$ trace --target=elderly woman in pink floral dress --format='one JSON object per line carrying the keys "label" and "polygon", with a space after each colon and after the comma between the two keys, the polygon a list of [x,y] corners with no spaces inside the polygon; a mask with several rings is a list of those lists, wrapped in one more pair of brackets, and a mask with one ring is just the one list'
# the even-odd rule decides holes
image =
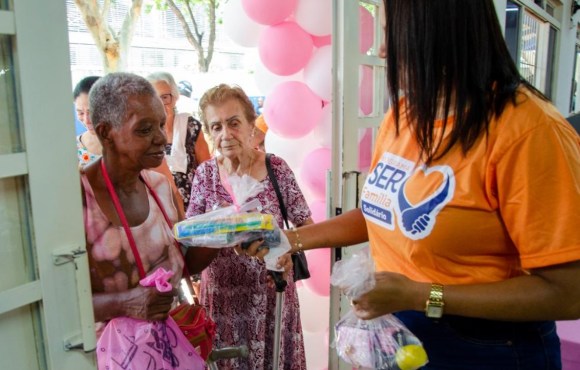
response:
{"label": "elderly woman in pink floral dress", "polygon": [[[202,301],[217,325],[216,348],[246,344],[249,350],[249,358],[240,358],[219,362],[220,369],[272,369],[274,327],[275,291],[268,286],[266,266],[263,262],[229,248],[215,251],[216,257],[202,275],[201,295]],[[283,229],[283,221],[278,200],[265,166],[265,153],[255,149],[253,137],[256,129],[254,122],[256,117],[252,104],[242,89],[222,84],[207,91],[200,101],[201,118],[204,128],[208,132],[219,155],[213,159],[203,163],[197,168],[192,187],[191,199],[186,213],[187,217],[205,213],[219,207],[232,203],[232,198],[222,184],[229,175],[248,175],[261,182],[266,188],[256,197],[262,205],[262,212],[274,215],[279,225]],[[287,370],[306,369],[304,347],[296,288],[290,274],[285,294],[280,351],[280,368]],[[284,160],[272,155],[271,163],[288,210],[289,221],[298,226],[312,223],[311,213],[291,170]]]}

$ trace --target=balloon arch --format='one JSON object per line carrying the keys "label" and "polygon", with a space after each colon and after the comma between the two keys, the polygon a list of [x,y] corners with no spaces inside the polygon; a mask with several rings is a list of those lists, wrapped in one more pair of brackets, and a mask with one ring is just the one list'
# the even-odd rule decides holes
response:
{"label": "balloon arch", "polygon": [[[332,96],[332,52],[331,39],[333,15],[332,0],[276,0],[276,6],[272,6],[272,0],[236,0],[227,2],[224,14],[224,29],[229,38],[241,46],[257,48],[260,60],[255,69],[255,83],[265,96],[263,114],[269,129],[264,142],[267,150],[285,159],[293,170],[311,208],[315,222],[323,221],[326,217],[325,190],[325,175],[331,164]],[[323,249],[306,252],[312,278],[297,283],[301,307],[301,317],[305,343],[308,369],[319,370],[326,369],[328,355],[330,250]],[[359,10],[360,29],[359,46],[361,53],[365,53],[374,43],[374,18],[368,10],[361,6]],[[361,75],[359,108],[363,114],[368,114],[372,108],[372,96],[368,93],[372,88],[372,70],[363,69]],[[359,165],[363,168],[367,167],[371,160],[367,155],[360,158]],[[361,145],[367,145],[370,137],[365,134],[359,139]]]}

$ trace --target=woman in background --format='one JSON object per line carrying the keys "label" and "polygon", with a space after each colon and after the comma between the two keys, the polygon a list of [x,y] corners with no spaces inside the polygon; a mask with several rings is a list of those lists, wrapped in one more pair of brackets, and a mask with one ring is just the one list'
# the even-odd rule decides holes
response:
{"label": "woman in background", "polygon": [[77,117],[85,127],[88,130],[77,136],[77,153],[80,165],[83,166],[93,161],[101,155],[102,149],[94,130],[90,117],[89,104],[89,93],[92,86],[99,78],[99,76],[89,76],[80,80],[74,88],[73,95],[74,103]]}
{"label": "woman in background", "polygon": [[191,192],[191,185],[195,171],[198,165],[211,157],[201,128],[201,123],[188,113],[178,113],[175,107],[180,95],[178,87],[172,75],[166,72],[151,73],[147,78],[152,84],[163,102],[167,118],[165,129],[168,140],[165,150],[167,162],[174,176],[174,180],[184,205],[184,209],[187,209]]}
{"label": "woman in background", "polygon": [[[268,286],[267,271],[264,263],[243,254],[238,255],[231,247],[213,252],[215,259],[202,274],[201,293],[202,302],[217,325],[215,348],[247,344],[249,351],[249,358],[221,361],[220,369],[272,370],[275,311],[275,290]],[[200,100],[200,113],[204,128],[211,138],[213,147],[219,152],[219,156],[203,163],[197,168],[192,188],[191,197],[186,215],[192,217],[234,202],[224,185],[230,175],[248,175],[264,185],[264,190],[247,201],[257,199],[262,207],[261,213],[273,214],[281,230],[284,226],[279,202],[266,168],[266,153],[255,148],[256,116],[252,103],[241,88],[222,84],[207,91]],[[304,348],[297,291],[291,274],[287,279],[281,325],[280,369],[291,370],[306,369]],[[312,223],[311,212],[290,168],[283,159],[271,155],[271,164],[287,209],[289,221],[295,225],[304,225]]]}

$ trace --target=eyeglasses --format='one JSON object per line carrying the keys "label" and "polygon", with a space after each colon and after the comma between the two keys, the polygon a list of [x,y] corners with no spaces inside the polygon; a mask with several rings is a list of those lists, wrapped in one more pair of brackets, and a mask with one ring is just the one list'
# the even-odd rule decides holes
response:
{"label": "eyeglasses", "polygon": [[171,103],[173,99],[173,95],[171,94],[162,94],[164,95],[160,95],[161,101],[162,99],[163,104],[169,104]]}

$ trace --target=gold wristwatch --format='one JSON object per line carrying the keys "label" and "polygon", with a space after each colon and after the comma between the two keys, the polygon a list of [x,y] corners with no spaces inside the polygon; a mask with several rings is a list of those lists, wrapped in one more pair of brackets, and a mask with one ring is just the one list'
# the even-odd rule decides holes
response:
{"label": "gold wristwatch", "polygon": [[426,305],[425,312],[427,317],[432,318],[441,318],[443,314],[444,303],[443,296],[443,285],[432,283],[431,288],[428,300],[426,301]]}

